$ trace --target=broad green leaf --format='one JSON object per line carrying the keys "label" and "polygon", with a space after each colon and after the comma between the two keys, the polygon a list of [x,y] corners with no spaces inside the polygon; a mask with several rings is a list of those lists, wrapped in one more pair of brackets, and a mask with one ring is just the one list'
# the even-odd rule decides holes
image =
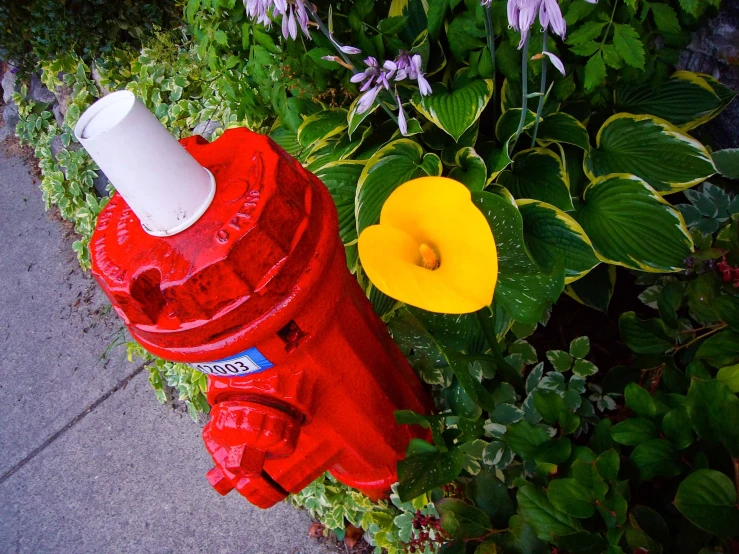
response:
{"label": "broad green leaf", "polygon": [[549,500],[544,490],[529,483],[519,488],[517,493],[518,511],[525,521],[533,527],[537,535],[541,540],[550,541],[556,537],[564,536],[576,533],[582,530],[580,523],[574,518],[554,507]]}
{"label": "broad green leaf", "polygon": [[[551,548],[537,537],[533,528],[519,515],[514,515],[507,524],[508,532],[502,535],[499,540],[503,548],[503,553],[520,554],[551,554]],[[500,549],[496,554],[501,554]]]}
{"label": "broad green leaf", "polygon": [[564,292],[573,299],[582,304],[596,309],[606,313],[614,290],[616,278],[616,267],[612,265],[600,264],[580,279],[567,285]]}
{"label": "broad green leaf", "polygon": [[379,101],[375,101],[370,108],[360,114],[356,111],[361,98],[360,94],[352,103],[347,114],[348,135],[352,136],[362,122],[380,106]]}
{"label": "broad green leaf", "polygon": [[464,455],[458,448],[453,448],[446,452],[441,452],[435,449],[433,451],[412,455],[398,462],[397,468],[399,481],[398,492],[401,501],[407,502],[435,488],[446,484],[454,480],[461,473],[464,463]]}
{"label": "broad green leaf", "polygon": [[664,323],[659,319],[639,320],[634,312],[624,312],[619,319],[619,325],[621,337],[628,347],[635,352],[642,354],[663,354],[673,347],[673,342],[669,339]]}
{"label": "broad green leaf", "polygon": [[636,445],[641,444],[658,437],[658,432],[653,422],[645,418],[637,417],[639,418],[629,418],[611,427],[610,432],[611,436],[616,443],[627,445]]}
{"label": "broad green leaf", "polygon": [[702,439],[715,443],[722,443],[732,457],[739,458],[739,414],[739,399],[723,382],[716,380],[705,381],[698,379],[693,379],[688,395],[686,407],[691,419],[693,429]]}
{"label": "broad green leaf", "polygon": [[657,410],[656,403],[649,392],[635,383],[629,383],[625,388],[624,394],[626,405],[639,416],[646,417],[655,417]]}
{"label": "broad green leaf", "polygon": [[685,406],[678,406],[667,413],[664,417],[661,425],[664,436],[673,443],[676,449],[681,450],[688,447],[693,441],[690,418],[687,410]]}
{"label": "broad green leaf", "polygon": [[586,487],[577,480],[573,478],[564,478],[550,481],[547,491],[548,498],[553,506],[557,509],[571,516],[581,519],[591,517],[595,512],[595,501],[596,499],[592,490]]}
{"label": "broad green leaf", "polygon": [[705,360],[708,363],[716,367],[721,367],[735,363],[739,360],[739,333],[732,330],[725,330],[708,338],[702,342],[695,355],[697,359]]}
{"label": "broad green leaf", "polygon": [[298,129],[297,136],[298,141],[303,148],[312,148],[319,140],[324,140],[343,131],[348,126],[347,119],[348,110],[342,109],[331,109],[316,113],[307,117]]}
{"label": "broad green leaf", "polygon": [[485,471],[481,471],[465,488],[465,493],[468,499],[472,501],[475,505],[486,513],[493,525],[497,528],[505,528],[509,520],[514,514],[515,510],[506,485],[492,473]]}
{"label": "broad green leaf", "polygon": [[645,59],[644,47],[636,30],[628,24],[621,24],[615,23],[613,26],[614,30],[613,43],[616,50],[625,63],[637,69],[644,69]]}
{"label": "broad green leaf", "polygon": [[712,152],[712,158],[719,172],[726,177],[730,179],[739,179],[739,148],[735,148],[733,149],[726,149]]}
{"label": "broad green leaf", "polygon": [[684,266],[684,259],[693,252],[692,239],[679,212],[660,197],[652,187],[634,175],[610,175],[596,179],[584,190],[583,201],[574,216],[592,242],[596,255],[603,261],[637,270],[651,272],[672,272],[681,270]]}
{"label": "broad green leaf", "polygon": [[603,29],[606,25],[606,22],[602,21],[589,21],[580,26],[580,27],[569,35],[566,41],[567,45],[576,46],[581,45],[587,42],[595,39],[599,37]]}
{"label": "broad green leaf", "polygon": [[739,393],[739,364],[720,368],[715,378],[727,386],[733,393]]}
{"label": "broad green leaf", "polygon": [[495,238],[498,257],[499,273],[494,302],[502,307],[518,322],[531,324],[538,323],[545,309],[559,297],[564,286],[564,272],[560,266],[547,273],[534,263],[528,255],[523,236],[523,220],[516,206],[505,198],[489,192],[473,192],[472,199],[486,218]]}
{"label": "broad green leaf", "polygon": [[615,450],[611,449],[600,454],[596,460],[596,468],[599,475],[606,481],[616,481],[618,477],[618,473],[620,466],[620,458],[618,453]]}
{"label": "broad green leaf", "polygon": [[463,60],[469,51],[481,49],[485,44],[484,40],[486,35],[484,29],[478,26],[475,18],[473,14],[469,12],[464,12],[453,19],[447,29],[447,36],[451,50],[457,60]]}
{"label": "broad green leaf", "polygon": [[326,186],[331,194],[338,211],[339,219],[339,231],[342,242],[347,243],[357,239],[357,229],[355,215],[355,202],[357,183],[365,165],[363,161],[353,161],[345,160],[330,163],[317,170],[315,174]]}
{"label": "broad green leaf", "polygon": [[557,393],[553,391],[539,390],[534,393],[534,404],[537,410],[541,415],[545,422],[551,425],[558,421],[560,413],[565,410],[564,402],[561,396]]}
{"label": "broad green leaf", "polygon": [[677,34],[681,32],[680,24],[675,10],[670,6],[666,4],[656,3],[650,3],[649,6],[659,31],[666,34]]}
{"label": "broad green leaf", "polygon": [[572,116],[563,112],[556,112],[541,118],[538,129],[537,139],[544,147],[553,142],[571,144],[579,147],[585,150],[590,150],[590,144],[589,135],[585,126]]}
{"label": "broad green leaf", "polygon": [[631,455],[630,459],[639,470],[640,477],[642,481],[647,481],[657,476],[661,476],[669,478],[675,477],[681,473],[682,467],[677,452],[670,442],[662,439],[654,439],[637,445]]}
{"label": "broad green leaf", "polygon": [[485,188],[485,184],[487,179],[487,171],[485,163],[481,156],[471,147],[466,147],[459,150],[455,157],[455,165],[449,173],[449,177],[463,183],[466,187],[472,191],[481,191]]}
{"label": "broad green leaf", "polygon": [[716,170],[710,155],[703,145],[665,120],[648,115],[634,115],[621,113],[610,117],[603,125],[597,135],[595,148],[586,153],[584,168],[588,177],[592,180],[605,175],[617,173],[627,173],[641,178],[661,194],[669,194],[694,186],[714,174]]}
{"label": "broad green leaf", "polygon": [[524,223],[524,237],[527,247],[538,264],[544,267],[552,267],[558,259],[564,264],[565,276],[565,284],[570,283],[582,277],[599,263],[589,238],[578,223],[563,211],[550,204],[534,200],[523,199],[516,201]]}
{"label": "broad green leaf", "polygon": [[497,182],[507,188],[516,199],[533,199],[545,202],[565,211],[573,209],[569,188],[569,182],[560,157],[550,150],[543,148],[536,148],[520,152],[514,156],[512,165],[510,170],[503,171],[498,177]]}
{"label": "broad green leaf", "polygon": [[451,498],[444,498],[434,504],[441,517],[441,524],[443,529],[450,534],[452,538],[461,540],[478,538],[487,535],[493,529],[486,513],[476,507],[457,499]]}
{"label": "broad green leaf", "polygon": [[407,307],[408,311],[419,321],[426,331],[445,347],[455,351],[466,350],[480,330],[477,319],[474,314],[446,314],[430,312],[416,307]]}
{"label": "broad green leaf", "polygon": [[524,420],[509,425],[503,439],[513,452],[525,459],[532,459],[537,452],[539,446],[550,440],[548,433],[541,427],[535,426]]}
{"label": "broad green leaf", "polygon": [[450,91],[444,84],[436,83],[432,86],[433,90],[431,95],[423,96],[415,92],[411,102],[418,111],[457,141],[467,129],[475,123],[491,98],[493,93],[493,87],[492,80],[478,79],[469,80],[464,73],[460,72],[456,77]]}
{"label": "broad green leaf", "polygon": [[702,74],[685,71],[677,71],[669,79],[655,87],[652,83],[637,84],[633,83],[620,83],[615,92],[616,110],[636,114],[649,114],[663,119],[687,131],[708,121],[720,113],[726,104],[716,93]]}
{"label": "broad green leaf", "polygon": [[444,22],[449,6],[449,0],[429,0],[428,5],[428,10],[427,14],[428,20],[428,30],[429,38],[436,42],[443,27]]}
{"label": "broad green leaf", "polygon": [[[521,107],[507,109],[496,122],[496,136],[501,144],[507,145],[510,139],[514,136],[520,122],[521,114]],[[529,130],[533,125],[535,121],[535,113],[528,109],[522,131]],[[505,149],[507,153],[509,149]]]}
{"label": "broad green leaf", "polygon": [[394,190],[400,185],[417,177],[436,176],[441,174],[441,160],[434,154],[425,154],[423,148],[415,142],[409,139],[399,139],[379,149],[367,162],[360,176],[357,189],[355,206],[358,234],[367,226],[378,223],[383,204]]}
{"label": "broad green leaf", "polygon": [[301,152],[302,148],[297,139],[297,134],[282,124],[270,130],[269,137],[273,140],[289,154],[295,157],[299,157]]}
{"label": "broad green leaf", "polygon": [[732,480],[721,472],[709,469],[699,469],[691,474],[680,483],[675,499],[674,504],[687,519],[700,528],[714,535],[721,537],[729,537],[736,536],[739,529],[739,508],[737,508],[737,492]]}

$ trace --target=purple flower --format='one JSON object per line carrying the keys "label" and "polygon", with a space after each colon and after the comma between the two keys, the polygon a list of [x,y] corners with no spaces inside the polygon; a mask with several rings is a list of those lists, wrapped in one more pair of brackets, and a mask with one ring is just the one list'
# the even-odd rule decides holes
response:
{"label": "purple flower", "polygon": [[297,37],[298,24],[307,38],[311,39],[308,27],[308,14],[303,0],[252,0],[244,0],[245,9],[248,16],[269,29],[272,22],[271,18],[282,17],[282,33],[285,39],[289,37],[295,40]]}
{"label": "purple flower", "polygon": [[401,99],[396,90],[396,100],[398,104],[399,111],[398,116],[398,125],[400,130],[403,135],[406,135],[408,131],[406,117],[402,105]]}
{"label": "purple flower", "polygon": [[397,72],[395,76],[395,82],[407,79],[416,80],[418,84],[420,94],[424,96],[430,94],[432,90],[423,73],[422,66],[422,57],[418,54],[412,55],[406,52],[402,52],[396,59]]}
{"label": "purple flower", "polygon": [[356,110],[358,114],[362,114],[370,109],[374,103],[382,87],[376,86],[371,88],[360,97]]}
{"label": "purple flower", "polygon": [[563,17],[559,6],[556,0],[542,0],[539,11],[539,19],[541,26],[545,29],[548,27],[553,33],[559,35],[563,40],[566,32],[566,23]]}
{"label": "purple flower", "polygon": [[565,69],[563,64],[560,58],[551,52],[545,51],[541,53],[535,55],[530,59],[535,60],[539,60],[544,58],[544,56],[547,56],[554,67],[563,75],[565,75]]}
{"label": "purple flower", "polygon": [[361,49],[351,46],[339,46],[339,48],[342,52],[346,54],[353,55],[361,54]]}

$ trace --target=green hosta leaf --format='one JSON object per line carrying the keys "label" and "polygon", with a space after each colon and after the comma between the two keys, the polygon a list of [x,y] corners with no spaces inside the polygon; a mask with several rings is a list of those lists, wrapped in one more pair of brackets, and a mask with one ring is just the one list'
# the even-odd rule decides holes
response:
{"label": "green hosta leaf", "polygon": [[640,418],[631,418],[626,420],[611,427],[610,432],[611,436],[616,443],[627,445],[636,445],[641,444],[658,437],[658,432],[653,422],[648,419],[639,417]]}
{"label": "green hosta leaf", "polygon": [[422,96],[418,93],[414,94],[412,101],[415,108],[428,119],[433,122],[457,141],[467,129],[471,127],[477,120],[493,94],[493,87],[492,80],[477,79],[469,80],[465,78],[464,74],[460,73],[456,78],[451,90],[438,83],[434,83],[432,95]]}
{"label": "green hosta leaf", "polygon": [[474,192],[472,196],[473,201],[487,219],[495,238],[498,257],[499,273],[494,302],[501,306],[519,322],[533,324],[540,320],[545,309],[559,297],[564,285],[564,273],[561,266],[550,272],[544,272],[528,256],[523,236],[523,220],[516,206],[505,198],[489,192]]}
{"label": "green hosta leaf", "polygon": [[298,141],[303,148],[309,148],[319,141],[324,140],[343,131],[348,126],[347,119],[348,110],[342,109],[331,109],[316,113],[307,117],[303,122],[298,129],[297,136]]}
{"label": "green hosta leaf", "polygon": [[590,342],[588,336],[582,336],[574,339],[570,344],[569,350],[571,355],[576,358],[583,359],[589,354],[590,350]]}
{"label": "green hosta leaf", "polygon": [[638,69],[644,69],[645,59],[644,47],[636,30],[628,24],[613,24],[614,29],[613,44],[616,50],[625,63]]}
{"label": "green hosta leaf", "polygon": [[663,322],[659,319],[640,320],[636,316],[634,312],[626,312],[619,317],[619,326],[622,339],[632,351],[642,354],[662,354],[673,348],[673,343],[668,337],[666,328]]}
{"label": "green hosta leaf", "polygon": [[577,480],[573,478],[553,479],[549,484],[547,492],[549,500],[555,508],[569,515],[579,519],[591,517],[595,512],[595,501],[596,499],[592,490],[586,487]]}
{"label": "green hosta leaf", "polygon": [[616,278],[616,269],[614,265],[600,264],[582,278],[569,284],[565,289],[565,293],[581,304],[594,308],[603,312],[607,311],[614,290]]}
{"label": "green hosta leaf", "polygon": [[519,488],[517,495],[518,511],[525,521],[533,527],[537,535],[541,540],[550,541],[557,537],[578,533],[582,528],[579,522],[574,518],[554,507],[543,490],[531,484],[527,484]]}
{"label": "green hosta leaf", "polygon": [[330,163],[317,170],[315,174],[326,186],[331,194],[339,214],[339,230],[342,242],[347,243],[357,239],[357,229],[355,215],[355,201],[357,184],[364,167],[364,162],[344,160]]}
{"label": "green hosta leaf", "polygon": [[739,364],[722,368],[718,371],[716,378],[727,386],[733,393],[739,393]]}
{"label": "green hosta leaf", "polygon": [[[677,71],[666,81],[655,88],[651,83],[640,84],[630,83],[622,83],[616,88],[615,101],[617,110],[637,114],[648,114],[664,119],[686,131],[705,123],[717,115],[726,105],[702,74],[685,71]],[[670,7],[660,3],[659,6]]]}
{"label": "green hosta leaf", "polygon": [[547,358],[558,373],[559,372],[565,372],[569,370],[572,364],[573,360],[572,356],[567,352],[560,350],[551,350],[546,353]]}
{"label": "green hosta leaf", "polygon": [[281,125],[271,130],[269,136],[273,140],[289,154],[295,157],[299,157],[302,149],[301,145],[298,141],[296,132],[292,131],[284,125]]}
{"label": "green hosta leaf", "polygon": [[361,98],[361,94],[355,99],[350,106],[347,116],[348,132],[349,136],[353,135],[361,123],[380,106],[380,102],[376,100],[371,107],[361,114],[357,112],[358,104]]}
{"label": "green hosta leaf", "polygon": [[449,177],[463,183],[466,187],[472,191],[481,191],[485,188],[485,184],[487,179],[487,171],[485,163],[481,156],[478,155],[474,149],[469,146],[458,151],[455,157],[455,162],[456,166],[449,172]]}
{"label": "green hosta leaf", "polygon": [[587,92],[591,92],[601,84],[606,77],[606,68],[603,57],[601,52],[598,52],[590,58],[586,64],[585,69],[585,76],[584,87]]}
{"label": "green hosta leaf", "polygon": [[647,481],[657,476],[661,476],[669,478],[675,477],[681,473],[682,467],[677,452],[669,441],[661,439],[653,439],[638,445],[632,453],[630,459],[638,467],[641,481]]}
{"label": "green hosta leaf", "polygon": [[715,173],[716,169],[709,154],[703,145],[666,121],[649,115],[634,115],[621,113],[613,116],[604,123],[596,138],[597,147],[586,153],[585,164],[586,173],[593,181],[597,177],[617,173],[626,173],[638,176],[649,184],[661,194],[670,194],[696,185]]}
{"label": "green hosta leaf", "polygon": [[523,219],[525,242],[535,260],[543,267],[552,267],[558,259],[564,264],[565,276],[565,283],[569,283],[579,279],[599,263],[589,239],[579,224],[571,217],[556,207],[546,203],[533,200],[518,200],[517,204]]}
{"label": "green hosta leaf", "polygon": [[444,453],[429,445],[429,451],[409,456],[405,459],[398,462],[398,476],[399,480],[398,491],[400,499],[404,502],[409,501],[435,488],[446,484],[454,480],[462,470],[464,462],[464,454],[456,447]]}
{"label": "green hosta leaf", "polygon": [[732,457],[739,457],[739,427],[737,423],[739,419],[739,398],[723,383],[717,380],[703,381],[699,379],[693,379],[688,395],[686,406],[695,432],[703,439],[715,443],[722,443]]}
{"label": "green hosta leaf", "polygon": [[[521,116],[521,107],[507,109],[501,116],[496,123],[496,136],[501,144],[507,144],[509,140],[514,136],[519,124]],[[525,131],[531,128],[535,121],[535,113],[528,109],[523,129]]]}
{"label": "green hosta leaf", "polygon": [[716,151],[712,153],[712,158],[717,168],[721,174],[730,179],[739,179],[739,148],[735,148]]}
{"label": "green hosta leaf", "polygon": [[685,258],[693,252],[692,240],[679,212],[662,199],[652,188],[639,178],[632,175],[611,175],[595,179],[585,190],[582,204],[574,215],[589,237],[599,258],[610,263],[646,272],[663,272],[678,271],[683,268]]}
{"label": "green hosta leaf", "polygon": [[681,482],[676,495],[674,504],[687,519],[700,528],[714,535],[721,537],[729,537],[736,536],[739,529],[739,510],[737,506],[737,493],[735,487],[730,478],[718,471],[707,469],[698,469]]}
{"label": "green hosta leaf", "polygon": [[425,154],[423,148],[415,142],[409,139],[400,139],[390,143],[379,150],[369,159],[359,179],[356,198],[356,208],[357,229],[359,233],[366,227],[378,222],[382,206],[392,192],[400,185],[414,178],[428,176],[436,176],[441,174],[441,160],[434,154]]}
{"label": "green hosta leaf", "polygon": [[505,187],[518,199],[533,199],[548,203],[562,210],[573,210],[569,189],[569,182],[560,157],[550,150],[543,148],[535,148],[520,152],[513,157],[513,164],[510,170],[503,171],[499,176],[497,182]]}
{"label": "green hosta leaf", "polygon": [[553,142],[571,144],[586,150],[590,150],[590,143],[588,131],[583,124],[572,116],[562,112],[555,112],[542,118],[539,125],[537,139],[541,144],[545,146]]}
{"label": "green hosta leaf", "polygon": [[657,410],[656,405],[650,393],[635,383],[629,383],[625,388],[624,394],[627,407],[631,408],[638,416],[649,417],[655,417]]}

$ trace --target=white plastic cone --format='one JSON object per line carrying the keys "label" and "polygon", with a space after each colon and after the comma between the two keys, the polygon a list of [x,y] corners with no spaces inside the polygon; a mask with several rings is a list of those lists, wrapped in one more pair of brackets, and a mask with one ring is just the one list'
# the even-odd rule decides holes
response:
{"label": "white plastic cone", "polygon": [[82,114],[75,128],[75,135],[139,218],[145,230],[153,236],[168,236],[181,232],[196,222],[209,206],[215,193],[215,181],[211,173],[200,165],[165,128],[151,112],[130,91],[120,91],[109,94],[96,102]]}

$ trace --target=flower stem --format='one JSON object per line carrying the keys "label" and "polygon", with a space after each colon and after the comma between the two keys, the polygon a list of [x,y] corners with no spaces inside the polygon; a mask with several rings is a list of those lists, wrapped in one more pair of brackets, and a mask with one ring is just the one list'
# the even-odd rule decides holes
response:
{"label": "flower stem", "polygon": [[[537,134],[545,99],[547,67],[548,65],[546,56],[544,56],[542,60],[541,80],[540,95],[533,129],[532,136],[531,148],[535,148]],[[548,32],[546,27],[543,32],[543,42],[542,53],[547,52]]]}
{"label": "flower stem", "polygon": [[496,97],[495,93],[496,85],[496,76],[495,43],[494,45],[495,37],[495,32],[492,20],[491,4],[489,4],[484,7],[484,20],[487,42],[488,49],[490,53],[492,65],[493,95],[492,93],[493,107],[493,121],[497,121],[496,114],[497,111],[496,106]]}
{"label": "flower stem", "polygon": [[527,35],[522,47],[522,75],[521,79],[522,95],[522,111],[520,121],[512,142],[509,148],[509,152],[513,150],[523,130],[525,123],[528,110],[528,53],[529,39]]}

